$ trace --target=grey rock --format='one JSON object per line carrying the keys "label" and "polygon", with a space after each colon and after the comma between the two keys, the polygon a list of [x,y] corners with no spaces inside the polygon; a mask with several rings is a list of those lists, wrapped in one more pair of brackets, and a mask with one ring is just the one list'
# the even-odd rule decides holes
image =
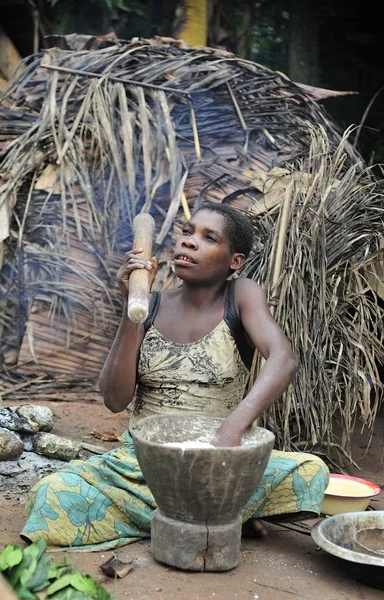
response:
{"label": "grey rock", "polygon": [[29,491],[35,483],[45,476],[62,468],[67,463],[51,458],[45,457],[34,452],[28,452],[24,451],[19,459],[11,461],[4,461],[0,462],[0,493],[7,494],[12,499],[25,502]]}
{"label": "grey rock", "polygon": [[39,435],[36,433],[34,434],[23,434],[22,438],[24,445],[24,451],[27,452],[33,452],[34,447],[34,443],[36,435]]}
{"label": "grey rock", "polygon": [[53,415],[52,410],[48,407],[37,405],[27,404],[17,408],[17,414],[21,417],[23,417],[30,421],[37,424],[39,431],[48,432],[52,430],[53,424]]}
{"label": "grey rock", "polygon": [[22,454],[24,447],[23,443],[19,437],[14,432],[4,428],[0,428],[0,461],[16,460]]}
{"label": "grey rock", "polygon": [[37,424],[30,422],[27,418],[18,416],[15,412],[7,408],[0,407],[0,427],[3,427],[9,430],[21,433],[32,433],[37,432],[38,428]]}
{"label": "grey rock", "polygon": [[33,447],[34,451],[42,455],[65,461],[69,461],[78,457],[79,452],[81,448],[81,445],[68,439],[49,433],[39,433],[34,437]]}

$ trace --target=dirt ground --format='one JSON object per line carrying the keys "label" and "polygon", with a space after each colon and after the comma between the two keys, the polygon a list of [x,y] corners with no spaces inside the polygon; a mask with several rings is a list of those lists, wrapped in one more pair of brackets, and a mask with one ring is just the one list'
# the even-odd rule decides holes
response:
{"label": "dirt ground", "polygon": [[[189,573],[176,570],[156,562],[151,556],[150,541],[137,542],[119,549],[119,558],[126,561],[133,560],[135,567],[126,577],[115,582],[103,574],[99,566],[114,553],[70,553],[65,556],[80,568],[89,573],[103,583],[110,593],[120,600],[229,600],[240,599],[279,600],[305,599],[316,600],[375,600],[383,597],[383,592],[359,583],[343,572],[335,558],[316,547],[310,535],[310,529],[316,520],[304,523],[288,525],[268,525],[269,535],[261,540],[243,539],[240,565],[232,571],[221,573]],[[103,446],[110,451],[118,442],[99,441],[90,432],[112,432],[120,435],[127,427],[127,414],[113,414],[108,412],[101,402],[38,402],[50,407],[54,413],[54,426],[53,433]],[[369,479],[384,486],[384,413],[376,421],[373,441],[366,455],[367,436],[356,432],[354,443],[354,457],[361,469],[352,468],[351,474]],[[9,543],[23,544],[18,536],[23,524],[27,488],[14,488],[10,479],[0,493],[0,548]],[[373,509],[384,510],[384,493],[369,506]],[[66,553],[56,553],[53,558],[62,560]],[[5,406],[13,406],[22,402],[5,402]]]}

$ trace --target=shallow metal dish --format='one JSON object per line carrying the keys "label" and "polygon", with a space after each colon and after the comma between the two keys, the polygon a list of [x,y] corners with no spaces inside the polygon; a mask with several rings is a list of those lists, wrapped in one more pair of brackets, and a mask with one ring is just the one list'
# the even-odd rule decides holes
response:
{"label": "shallow metal dish", "polygon": [[355,537],[354,550],[358,552],[363,552],[363,553],[384,558],[384,529],[380,528],[370,528],[368,529],[364,529],[357,531]]}
{"label": "shallow metal dish", "polygon": [[320,520],[313,528],[311,534],[314,541],[319,547],[339,559],[340,565],[351,576],[367,585],[380,589],[384,589],[384,558],[374,556],[361,552],[357,552],[353,549],[357,532],[366,529],[384,529],[384,511],[370,511],[368,512],[352,512],[336,515]]}

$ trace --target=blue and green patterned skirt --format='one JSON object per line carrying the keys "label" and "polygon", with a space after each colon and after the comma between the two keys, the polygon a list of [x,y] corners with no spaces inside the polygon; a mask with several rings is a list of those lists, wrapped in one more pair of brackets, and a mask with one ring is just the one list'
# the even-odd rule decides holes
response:
{"label": "blue and green patterned skirt", "polygon": [[[122,438],[123,446],[85,461],[77,460],[71,461],[65,468],[42,479],[32,488],[27,504],[27,521],[21,533],[23,539],[34,541],[40,538],[45,539],[49,549],[102,550],[116,548],[150,536],[151,518],[156,504],[139,467],[130,434],[126,431]],[[328,470],[322,459],[310,454],[272,451],[272,455],[259,485],[243,510],[243,523],[251,517],[262,518],[304,512],[319,515],[329,476]]]}

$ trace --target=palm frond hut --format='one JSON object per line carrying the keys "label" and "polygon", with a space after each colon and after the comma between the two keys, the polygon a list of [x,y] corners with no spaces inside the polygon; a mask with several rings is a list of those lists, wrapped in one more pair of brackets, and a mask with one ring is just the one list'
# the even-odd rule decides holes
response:
{"label": "palm frond hut", "polygon": [[[380,403],[381,384],[378,369],[383,362],[382,313],[377,294],[383,243],[383,184],[365,164],[350,140],[351,132],[340,132],[317,101],[326,97],[350,92],[333,92],[296,84],[282,74],[216,49],[186,46],[183,42],[169,39],[119,41],[72,35],[53,38],[54,47],[24,60],[24,69],[15,77],[0,103],[0,259],[0,359],[5,395],[11,399],[55,389],[66,395],[97,392],[97,378],[115,333],[122,307],[115,281],[115,273],[132,241],[131,221],[139,211],[150,211],[156,220],[156,253],[161,264],[156,282],[158,289],[175,284],[169,247],[183,220],[204,201],[229,202],[250,214],[256,231],[255,247],[243,273],[264,285],[275,317],[291,340],[299,359],[299,372],[283,399],[266,416],[265,425],[274,430],[280,448],[307,448],[322,453],[333,444],[349,457],[351,434],[358,418],[363,426],[372,428]],[[342,425],[342,440],[338,439],[334,424],[336,414]],[[251,382],[260,368],[260,357],[255,357]]]}

